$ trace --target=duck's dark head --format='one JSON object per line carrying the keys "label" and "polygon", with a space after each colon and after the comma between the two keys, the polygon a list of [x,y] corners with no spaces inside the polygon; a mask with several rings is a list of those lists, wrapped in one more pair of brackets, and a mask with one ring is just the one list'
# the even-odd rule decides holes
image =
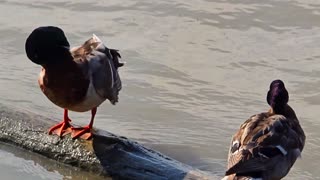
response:
{"label": "duck's dark head", "polygon": [[60,28],[51,26],[45,26],[43,27],[39,27],[34,30],[29,36],[26,41],[25,46],[26,53],[28,58],[33,62],[40,65],[45,65],[59,62],[67,60],[72,57],[69,51],[70,46],[64,33]]}
{"label": "duck's dark head", "polygon": [[282,110],[283,111],[289,100],[289,96],[284,84],[281,80],[275,80],[270,84],[270,88],[267,95],[267,100],[268,104],[272,107],[273,111],[277,114],[281,114]]}

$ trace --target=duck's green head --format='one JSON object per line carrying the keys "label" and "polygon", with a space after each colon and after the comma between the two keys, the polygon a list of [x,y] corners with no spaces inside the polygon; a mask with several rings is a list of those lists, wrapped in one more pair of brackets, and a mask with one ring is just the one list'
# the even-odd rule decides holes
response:
{"label": "duck's green head", "polygon": [[67,60],[71,57],[70,51],[69,50],[70,46],[64,33],[60,28],[52,26],[46,26],[42,27],[37,27],[29,36],[26,41],[25,46],[26,53],[28,58],[33,62],[40,65],[45,65],[59,62]]}

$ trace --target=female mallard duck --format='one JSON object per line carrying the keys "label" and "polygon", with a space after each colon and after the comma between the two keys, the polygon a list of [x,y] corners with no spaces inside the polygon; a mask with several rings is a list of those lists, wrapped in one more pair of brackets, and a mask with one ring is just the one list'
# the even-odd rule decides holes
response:
{"label": "female mallard duck", "polygon": [[[79,137],[87,139],[92,137],[91,131],[96,111],[98,106],[108,98],[113,105],[118,101],[118,94],[121,88],[121,81],[117,69],[123,65],[119,61],[120,55],[117,50],[109,49],[104,45],[98,37],[94,35],[81,46],[70,50],[70,46],[64,33],[60,28],[51,26],[36,28],[29,36],[26,41],[25,47],[28,58],[33,62],[42,66],[38,81],[41,89],[48,99],[58,106],[64,109],[64,117],[62,122],[49,129],[49,134],[53,133],[58,135],[63,136],[71,132],[72,139]],[[89,125],[81,128],[75,128],[71,126],[68,114],[68,110],[82,112],[91,110],[91,119]]]}
{"label": "female mallard duck", "polygon": [[274,180],[278,180],[287,175],[288,172],[302,152],[305,142],[305,136],[294,111],[288,104],[289,96],[284,84],[281,80],[276,80],[271,83],[267,96],[267,101],[271,108],[268,112],[258,114],[251,116],[248,120],[243,123],[238,131],[232,138],[228,159],[228,169],[226,172],[226,176],[222,179],[229,180],[251,179]]}

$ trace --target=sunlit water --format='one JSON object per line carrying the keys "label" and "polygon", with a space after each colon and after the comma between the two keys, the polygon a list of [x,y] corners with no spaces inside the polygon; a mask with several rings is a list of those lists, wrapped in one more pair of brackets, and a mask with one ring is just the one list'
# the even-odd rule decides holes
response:
{"label": "sunlit water", "polygon": [[[95,127],[131,138],[185,163],[220,176],[224,174],[227,154],[230,138],[242,122],[252,115],[268,109],[265,97],[270,82],[278,77],[284,80],[290,95],[290,105],[294,108],[307,135],[307,142],[301,158],[296,163],[286,179],[320,179],[319,165],[320,161],[319,147],[320,137],[320,110],[320,2],[316,0],[276,0],[272,1],[250,0],[237,1],[227,0],[206,1],[180,0],[101,0],[93,3],[85,0],[80,1],[52,0],[45,2],[41,0],[11,1],[0,1],[0,52],[1,56],[0,79],[0,102],[6,104],[29,110],[58,120],[62,118],[62,110],[51,103],[42,93],[36,83],[40,67],[30,62],[25,56],[24,43],[27,36],[34,28],[43,25],[55,25],[64,29],[71,45],[79,45],[94,33],[100,37],[109,47],[118,48],[126,64],[120,71],[123,83],[123,89],[120,94],[120,101],[116,107],[107,102],[99,107]],[[94,175],[65,166],[2,144],[0,148],[0,175],[8,179],[95,179]],[[72,120],[80,125],[88,123],[90,113],[71,113]]]}

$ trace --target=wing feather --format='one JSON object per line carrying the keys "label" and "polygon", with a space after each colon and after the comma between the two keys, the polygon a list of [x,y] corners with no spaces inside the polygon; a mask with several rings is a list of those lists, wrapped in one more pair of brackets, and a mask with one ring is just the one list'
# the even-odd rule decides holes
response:
{"label": "wing feather", "polygon": [[75,60],[81,62],[86,61],[88,65],[86,70],[91,78],[93,84],[98,95],[103,98],[109,99],[112,104],[118,103],[118,94],[122,87],[121,80],[118,71],[118,67],[124,66],[122,65],[124,64],[119,62],[120,55],[118,50],[110,49],[107,48],[95,34],[93,37],[86,41],[82,46],[75,48],[71,50],[73,56]]}
{"label": "wing feather", "polygon": [[[243,124],[242,124],[239,130],[232,139],[228,160],[228,170],[226,171],[226,175],[234,174],[235,173],[242,174],[246,173],[264,171],[274,168],[280,157],[285,155],[285,153],[291,149],[297,148],[299,139],[297,133],[290,128],[291,126],[290,119],[287,118],[281,115],[270,115],[267,113],[263,113],[252,116],[248,120]],[[233,142],[240,142],[238,144]]]}

